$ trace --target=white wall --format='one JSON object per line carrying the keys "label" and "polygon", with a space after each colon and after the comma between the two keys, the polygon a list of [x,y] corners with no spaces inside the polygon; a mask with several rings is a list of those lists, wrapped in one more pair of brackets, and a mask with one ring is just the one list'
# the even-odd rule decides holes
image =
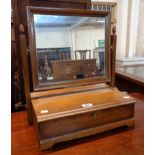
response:
{"label": "white wall", "polygon": [[137,37],[136,50],[136,56],[141,57],[145,56],[144,55],[144,0],[141,0],[140,3],[139,16],[140,14],[139,18],[138,31]]}
{"label": "white wall", "polygon": [[138,29],[139,13],[140,0],[132,0],[131,9],[131,14],[129,11],[130,15],[130,19],[127,20],[130,20],[130,25],[129,34],[128,38],[129,36],[129,48],[127,49],[128,51],[126,52],[128,52],[126,56],[132,58],[130,57],[135,57],[136,55],[136,47],[137,39]]}
{"label": "white wall", "polygon": [[[137,50],[137,37],[139,32],[138,31],[138,24],[139,18],[144,15],[143,14],[139,14],[140,2],[140,0],[118,0],[117,3],[117,38],[117,44],[116,59],[125,61],[127,58],[134,59],[137,55],[136,56]],[[143,44],[142,41],[141,43]]]}
{"label": "white wall", "polygon": [[49,48],[66,47],[71,47],[71,36],[70,31],[68,27],[41,27],[36,29],[36,44],[37,48]]}
{"label": "white wall", "polygon": [[127,1],[129,0],[118,0],[117,3],[118,1],[117,8],[117,31],[116,29],[117,37],[117,45],[116,58],[119,59],[123,59],[125,57],[126,51],[126,45],[127,31],[127,27],[128,11],[128,3]]}
{"label": "white wall", "polygon": [[93,3],[93,1],[104,2],[117,2],[117,0],[91,0]]}
{"label": "white wall", "polygon": [[144,26],[143,27],[144,17],[144,0],[93,0],[91,1],[110,2],[116,2],[117,4],[117,25],[116,23],[117,32],[116,30],[117,36],[117,44],[116,59],[119,60],[125,60],[126,58],[143,57],[144,53],[144,36],[143,32]]}
{"label": "white wall", "polygon": [[[69,29],[71,28],[65,27],[42,27],[36,29],[36,44],[37,48],[54,48],[67,47],[71,47],[71,52],[72,50],[71,56],[73,60],[75,58],[75,54],[74,51],[77,50],[91,50],[91,58],[93,58],[93,49],[96,47],[98,47],[98,40],[104,40],[105,38],[105,32],[104,27],[82,26],[83,27],[79,27],[72,30]],[[87,56],[88,58],[88,55]]]}
{"label": "white wall", "polygon": [[77,28],[74,33],[75,37],[75,45],[73,50],[83,50],[88,49],[86,50],[91,50],[91,59],[93,56],[93,49],[97,47],[98,47],[98,40],[105,40],[105,28],[100,26],[100,27],[87,26],[83,26],[78,28]]}
{"label": "white wall", "polygon": [[[91,50],[91,58],[93,58],[93,49],[97,47],[98,47],[98,40],[104,40],[105,38],[105,31],[104,27],[100,27],[86,26],[81,26],[83,27],[79,27],[73,30],[72,33],[73,50],[73,58],[75,55],[74,51],[77,50]],[[88,57],[90,55],[87,55],[87,59]],[[79,58],[78,54],[77,57]]]}

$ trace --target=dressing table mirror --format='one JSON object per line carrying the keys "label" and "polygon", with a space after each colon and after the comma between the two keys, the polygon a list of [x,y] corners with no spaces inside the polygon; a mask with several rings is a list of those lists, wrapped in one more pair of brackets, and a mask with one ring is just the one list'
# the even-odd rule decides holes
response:
{"label": "dressing table mirror", "polygon": [[81,83],[88,83],[102,81],[110,81],[110,73],[111,71],[109,65],[111,64],[110,45],[110,33],[111,29],[110,24],[110,12],[104,12],[100,13],[93,11],[87,11],[87,15],[84,11],[70,10],[68,11],[60,9],[45,9],[40,12],[40,8],[28,8],[28,19],[29,35],[31,54],[32,75],[33,83],[33,88],[35,91],[38,90],[48,89],[68,86],[77,85]]}
{"label": "dressing table mirror", "polygon": [[27,14],[29,37],[29,42],[31,61],[31,68],[33,88],[33,92],[31,92],[31,103],[34,125],[37,131],[41,151],[52,147],[56,143],[67,141],[88,136],[122,126],[130,126],[134,124],[134,106],[135,100],[126,93],[119,91],[114,85],[116,37],[111,36],[111,16],[110,12],[86,10],[44,8],[40,7],[27,7]]}

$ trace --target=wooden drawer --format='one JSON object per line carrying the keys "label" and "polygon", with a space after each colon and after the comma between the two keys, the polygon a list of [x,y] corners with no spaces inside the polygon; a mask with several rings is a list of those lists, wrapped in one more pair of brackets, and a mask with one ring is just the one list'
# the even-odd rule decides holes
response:
{"label": "wooden drawer", "polygon": [[41,139],[45,139],[50,137],[52,138],[57,136],[61,136],[67,134],[90,128],[92,128],[96,126],[104,125],[105,124],[110,123],[121,120],[126,119],[133,117],[134,113],[134,104],[128,104],[130,105],[118,106],[120,107],[111,108],[95,111],[90,112],[76,115],[68,116],[69,117],[60,118],[52,120],[39,123],[39,129],[40,137]]}
{"label": "wooden drawer", "polygon": [[[109,130],[122,126],[127,125],[125,126],[130,126],[134,124],[134,108],[135,100],[131,97],[126,94],[121,92],[116,89],[110,89],[106,88],[106,89],[85,92],[59,96],[54,97],[36,98],[33,99],[34,119],[39,139],[41,151],[42,150],[52,147],[56,143],[57,143],[74,139],[88,136]],[[81,106],[85,103],[92,103],[92,107],[85,107]],[[40,113],[42,109],[47,109],[48,113],[44,114]]]}

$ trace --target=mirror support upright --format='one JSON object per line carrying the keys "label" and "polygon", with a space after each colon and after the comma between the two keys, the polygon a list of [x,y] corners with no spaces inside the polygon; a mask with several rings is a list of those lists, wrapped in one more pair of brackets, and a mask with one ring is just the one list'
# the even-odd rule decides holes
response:
{"label": "mirror support upright", "polygon": [[24,85],[26,100],[26,104],[28,119],[28,124],[31,125],[33,124],[32,109],[32,107],[30,95],[30,87],[29,83],[30,83],[29,77],[28,74],[29,76],[28,65],[28,60],[27,55],[28,53],[26,43],[26,37],[24,27],[22,24],[19,26],[20,38],[20,43],[21,47],[20,45],[21,50],[22,66],[23,75],[28,75],[23,77],[24,81]]}
{"label": "mirror support upright", "polygon": [[112,28],[111,43],[111,64],[112,62],[111,67],[112,65],[111,70],[111,86],[114,87],[115,87],[115,69],[116,65],[115,67],[116,53],[116,44],[117,38],[116,31],[116,27],[114,27]]}

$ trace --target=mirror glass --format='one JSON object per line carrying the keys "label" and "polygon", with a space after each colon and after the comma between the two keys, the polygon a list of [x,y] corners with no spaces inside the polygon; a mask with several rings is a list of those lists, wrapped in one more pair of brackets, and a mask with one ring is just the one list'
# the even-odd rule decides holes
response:
{"label": "mirror glass", "polygon": [[77,80],[87,78],[92,78],[106,75],[105,74],[105,18],[101,17],[93,17],[73,16],[51,15],[34,14],[35,38],[36,49],[38,68],[38,73],[39,83],[57,82],[71,80]]}

